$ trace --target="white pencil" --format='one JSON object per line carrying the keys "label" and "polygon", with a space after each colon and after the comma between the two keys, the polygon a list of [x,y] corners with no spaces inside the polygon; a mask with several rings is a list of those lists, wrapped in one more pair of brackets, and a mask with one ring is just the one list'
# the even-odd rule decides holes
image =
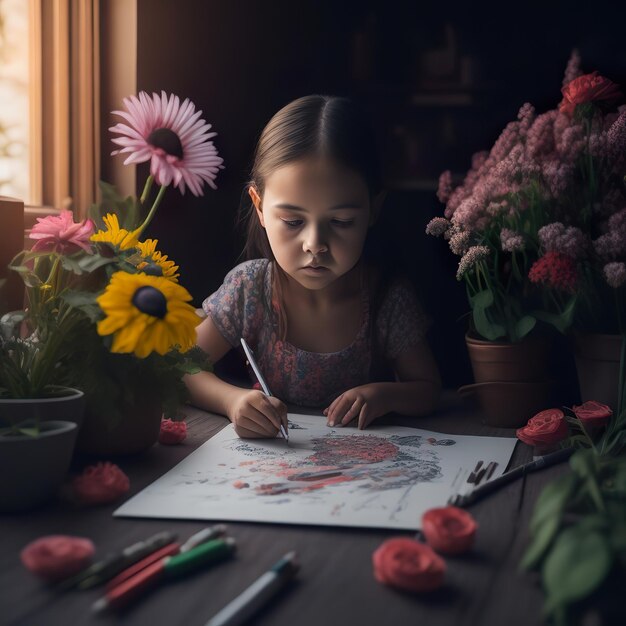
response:
{"label": "white pencil", "polygon": [[280,591],[293,577],[299,569],[299,565],[296,559],[296,553],[292,551],[283,556],[272,568],[263,574],[237,597],[228,604],[206,623],[205,626],[236,626],[245,622],[272,597]]}
{"label": "white pencil", "polygon": [[[247,358],[255,374],[255,375],[261,386],[265,395],[272,396],[272,395],[266,382],[262,375],[260,370],[254,358],[253,353],[244,338],[240,340]],[[282,423],[280,425],[280,432],[287,442],[289,441],[289,437]]]}

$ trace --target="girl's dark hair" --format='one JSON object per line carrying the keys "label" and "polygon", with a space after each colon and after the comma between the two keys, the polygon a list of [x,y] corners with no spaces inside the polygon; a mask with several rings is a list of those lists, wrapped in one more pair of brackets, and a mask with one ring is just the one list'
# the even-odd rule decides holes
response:
{"label": "girl's dark hair", "polygon": [[[381,173],[374,133],[367,118],[355,102],[347,98],[327,95],[309,95],[292,101],[277,112],[263,129],[256,148],[250,179],[246,185],[239,210],[238,225],[245,228],[245,244],[241,255],[246,259],[267,258],[273,263],[274,272],[273,299],[279,306],[279,333],[284,340],[287,330],[287,326],[282,305],[282,272],[275,260],[265,230],[260,224],[253,204],[248,196],[248,188],[253,187],[262,199],[267,178],[280,167],[314,155],[331,157],[361,175],[368,188],[371,200],[382,191]],[[364,247],[364,258],[373,261],[382,271],[376,294],[370,294],[370,320],[371,340],[375,338],[376,317],[388,287],[394,263],[383,261],[389,257],[380,254],[380,246],[371,245],[371,228]],[[372,349],[376,349],[376,341],[371,341]]]}
{"label": "girl's dark hair", "polygon": [[292,101],[275,114],[262,131],[254,155],[251,177],[247,184],[240,210],[240,222],[246,225],[246,241],[242,254],[247,259],[263,257],[274,260],[265,231],[259,222],[252,203],[247,196],[247,190],[251,185],[262,198],[266,179],[280,167],[314,155],[328,155],[360,174],[366,183],[372,198],[381,190],[380,168],[377,151],[374,147],[374,135],[367,119],[353,101],[347,98],[324,95],[309,95]]}

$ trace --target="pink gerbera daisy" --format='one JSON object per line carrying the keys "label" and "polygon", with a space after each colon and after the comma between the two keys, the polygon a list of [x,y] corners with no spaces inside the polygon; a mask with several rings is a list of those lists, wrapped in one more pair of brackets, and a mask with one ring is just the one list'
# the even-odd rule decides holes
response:
{"label": "pink gerbera daisy", "polygon": [[90,237],[94,232],[95,226],[93,220],[87,219],[78,223],[73,222],[73,213],[69,210],[64,210],[58,215],[50,215],[43,218],[37,218],[37,222],[29,233],[29,238],[36,241],[32,248],[33,251],[50,251],[62,254],[70,254],[83,248],[89,255],[93,252],[90,241]]}
{"label": "pink gerbera daisy", "polygon": [[218,133],[207,131],[212,127],[200,118],[202,111],[195,111],[195,105],[187,99],[181,104],[178,97],[161,92],[161,96],[155,93],[150,96],[142,90],[138,97],[132,96],[123,100],[128,111],[112,111],[123,118],[129,123],[119,123],[108,130],[121,136],[111,140],[123,148],[112,152],[113,155],[126,152],[130,153],[123,164],[151,161],[150,172],[158,184],[165,186],[172,183],[184,193],[187,185],[195,196],[202,195],[203,180],[216,190],[214,181],[219,169],[223,169],[223,159],[219,157],[213,142],[209,140]]}

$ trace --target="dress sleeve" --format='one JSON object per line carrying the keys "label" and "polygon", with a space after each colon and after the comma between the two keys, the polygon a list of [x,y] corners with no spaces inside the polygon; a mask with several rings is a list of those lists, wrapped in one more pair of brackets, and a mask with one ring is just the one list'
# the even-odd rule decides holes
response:
{"label": "dress sleeve", "polygon": [[427,331],[432,323],[431,318],[426,314],[417,298],[414,287],[408,279],[403,278],[394,280],[380,309],[377,323],[379,340],[384,356],[392,361],[403,351],[424,340]]}
{"label": "dress sleeve", "polygon": [[224,338],[234,347],[240,346],[240,337],[249,338],[262,315],[262,304],[263,271],[264,264],[255,260],[245,262],[232,269],[225,277],[222,285],[202,303],[202,307],[206,314],[211,317],[215,325]]}

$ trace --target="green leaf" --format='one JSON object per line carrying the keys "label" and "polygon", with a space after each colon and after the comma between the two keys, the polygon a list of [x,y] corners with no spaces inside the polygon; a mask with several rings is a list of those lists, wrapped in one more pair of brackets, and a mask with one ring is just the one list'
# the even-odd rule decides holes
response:
{"label": "green leaf", "polygon": [[483,307],[475,307],[473,310],[473,319],[477,332],[482,336],[491,341],[495,340],[500,337],[504,336],[506,332],[505,328],[501,325],[490,322]]}
{"label": "green leaf", "polygon": [[39,429],[37,428],[19,428],[20,433],[30,437],[35,437],[39,435]]}
{"label": "green leaf", "polygon": [[577,525],[563,531],[558,537],[552,549],[546,558],[542,572],[547,597],[544,611],[548,614],[586,597],[599,587],[608,575],[612,565],[612,556],[607,539],[597,532],[589,532]]}
{"label": "green leaf", "polygon": [[494,301],[494,299],[492,291],[488,289],[476,293],[470,300],[470,302],[473,308],[479,307],[484,309],[492,305]]}
{"label": "green leaf", "polygon": [[579,483],[578,477],[573,472],[562,476],[545,487],[537,500],[529,526],[529,531],[533,539],[524,555],[520,565],[522,569],[532,569],[538,566],[557,533],[560,526],[563,513],[570,497],[575,491]]}
{"label": "green leaf", "polygon": [[522,339],[532,331],[535,326],[537,321],[535,317],[528,315],[526,315],[519,319],[515,325],[515,333],[518,340]]}

